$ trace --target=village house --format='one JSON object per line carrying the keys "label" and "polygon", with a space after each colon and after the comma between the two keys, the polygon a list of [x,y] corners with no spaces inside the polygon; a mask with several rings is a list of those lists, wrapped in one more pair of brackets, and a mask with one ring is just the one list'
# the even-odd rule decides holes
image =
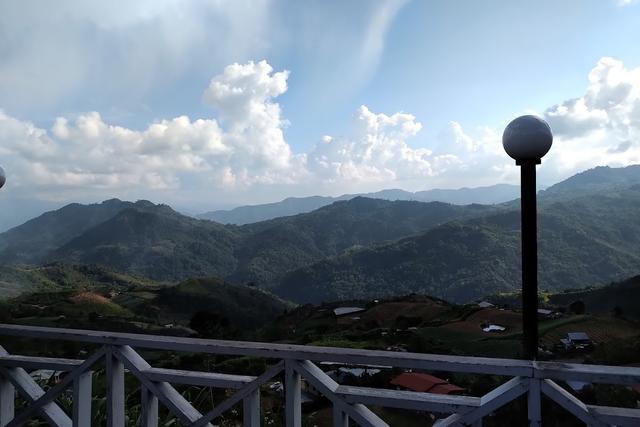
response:
{"label": "village house", "polygon": [[395,377],[391,380],[391,384],[396,386],[398,389],[402,389],[419,392],[423,392],[448,395],[449,394],[455,394],[463,392],[465,389],[450,383],[446,380],[434,376],[429,374],[406,372]]}

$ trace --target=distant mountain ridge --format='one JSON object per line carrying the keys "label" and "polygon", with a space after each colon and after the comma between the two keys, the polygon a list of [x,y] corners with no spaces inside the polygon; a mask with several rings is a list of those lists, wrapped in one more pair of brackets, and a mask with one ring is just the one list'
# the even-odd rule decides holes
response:
{"label": "distant mountain ridge", "polygon": [[519,196],[519,186],[507,184],[497,184],[491,186],[470,188],[450,189],[436,189],[414,192],[397,189],[389,189],[371,193],[350,194],[334,197],[323,196],[297,197],[287,198],[279,202],[265,204],[242,206],[228,210],[219,210],[196,215],[201,219],[207,219],[226,224],[242,225],[287,216],[310,212],[338,201],[348,200],[358,197],[363,197],[395,201],[411,201],[430,202],[434,201],[458,205],[477,204],[493,204],[500,203],[514,199]]}
{"label": "distant mountain ridge", "polygon": [[[414,293],[426,294],[457,303],[468,302],[486,295],[515,289],[520,283],[520,216],[518,210],[508,210],[482,217],[453,221],[420,234],[393,242],[361,249],[319,262],[288,273],[273,292],[299,303],[313,303],[346,299],[364,299]],[[636,273],[640,267],[640,223],[637,219],[640,212],[640,184],[614,192],[584,195],[568,201],[558,201],[541,204],[539,215],[539,279],[541,288],[558,290],[622,279]]]}
{"label": "distant mountain ridge", "polygon": [[618,189],[640,184],[640,165],[632,165],[622,168],[614,168],[606,166],[600,166],[581,172],[566,179],[546,189],[539,192],[539,196],[544,199],[557,198],[570,198],[576,195],[592,192],[600,192]]}
{"label": "distant mountain ridge", "polygon": [[485,214],[496,208],[479,205],[459,206],[436,202],[428,203],[402,201],[359,198],[338,202],[308,213],[241,226],[226,226],[212,221],[195,219],[175,212],[170,207],[145,201],[133,203],[113,200],[93,205],[69,205],[57,211],[51,212],[0,235],[0,263],[21,263],[36,264],[58,261],[75,264],[95,264],[157,280],[173,281],[205,276],[221,277],[236,283],[252,283],[264,287],[273,286],[284,273],[356,247],[364,247],[413,235],[451,220]]}
{"label": "distant mountain ridge", "polygon": [[[226,225],[181,215],[168,206],[139,201],[135,203],[112,200],[93,205],[73,204],[46,214],[0,235],[0,264],[38,264],[56,261],[75,264],[96,264],[112,270],[162,281],[176,282],[195,277],[218,277],[232,283],[275,289],[282,298],[301,302],[372,297],[420,292],[457,302],[464,302],[492,293],[515,288],[519,283],[519,202],[515,201],[494,205],[455,205],[439,202],[393,201],[358,197],[319,208],[311,212],[243,225]],[[632,172],[625,168],[593,169],[549,188],[540,198],[540,285],[555,289],[574,288],[636,275],[640,260],[640,179],[636,181]]]}

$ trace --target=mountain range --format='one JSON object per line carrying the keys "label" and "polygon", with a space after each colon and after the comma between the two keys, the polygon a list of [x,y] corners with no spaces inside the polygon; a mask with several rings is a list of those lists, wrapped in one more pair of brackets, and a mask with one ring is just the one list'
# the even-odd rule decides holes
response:
{"label": "mountain range", "polygon": [[445,203],[461,205],[474,204],[493,204],[500,203],[515,199],[519,196],[519,186],[507,184],[497,184],[491,186],[470,188],[450,189],[435,189],[415,192],[411,192],[399,189],[388,189],[372,193],[350,194],[335,197],[315,196],[297,198],[293,197],[274,203],[238,207],[228,210],[220,210],[204,213],[197,216],[198,218],[211,220],[225,224],[235,224],[240,225],[257,222],[280,217],[306,213],[338,201],[349,200],[358,197],[362,197],[396,201],[414,201],[429,202],[436,201]]}
{"label": "mountain range", "polygon": [[[515,201],[492,205],[456,205],[439,202],[395,201],[357,197],[333,203],[310,212],[243,225],[227,225],[182,215],[165,205],[156,205],[147,201],[125,202],[114,199],[91,205],[73,204],[43,215],[0,235],[0,263],[7,265],[40,264],[54,262],[101,265],[111,270],[167,282],[181,281],[194,277],[215,276],[235,284],[249,284],[272,290],[282,298],[300,302],[313,302],[421,292],[456,302],[465,302],[499,291],[519,287],[519,203]],[[540,280],[542,288],[559,289],[576,288],[631,276],[640,270],[640,222],[636,219],[640,210],[640,165],[624,168],[596,168],[570,178],[540,193]]]}
{"label": "mountain range", "polygon": [[[453,302],[468,302],[492,293],[514,289],[520,286],[520,216],[518,210],[510,210],[477,218],[453,221],[420,234],[386,244],[363,249],[319,262],[287,274],[274,292],[300,303],[329,301],[352,298],[374,298],[382,296],[418,293],[432,295]],[[640,268],[640,221],[636,220],[640,207],[640,184],[626,189],[578,197],[574,194],[572,200],[557,202],[541,202],[539,214],[539,282],[541,288],[557,290],[581,287],[623,278],[637,273]]]}

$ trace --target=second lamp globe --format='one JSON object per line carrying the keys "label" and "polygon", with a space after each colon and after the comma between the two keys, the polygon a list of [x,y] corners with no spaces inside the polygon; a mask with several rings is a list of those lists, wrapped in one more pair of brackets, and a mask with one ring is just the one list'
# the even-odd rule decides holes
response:
{"label": "second lamp globe", "polygon": [[553,139],[552,133],[549,125],[539,117],[531,115],[524,115],[515,119],[508,124],[503,134],[503,146],[508,155],[518,162],[525,161],[538,161],[547,153],[551,147]]}

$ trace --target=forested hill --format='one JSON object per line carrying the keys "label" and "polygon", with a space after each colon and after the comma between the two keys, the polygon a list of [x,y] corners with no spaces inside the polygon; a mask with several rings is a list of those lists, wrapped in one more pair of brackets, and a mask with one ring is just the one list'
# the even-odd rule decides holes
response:
{"label": "forested hill", "polygon": [[[464,221],[455,221],[435,228],[417,236],[331,258],[287,274],[275,292],[298,302],[316,302],[355,298],[370,298],[385,295],[400,295],[414,292],[431,295],[455,302],[466,302],[493,293],[516,288],[520,283],[519,211],[510,211]],[[640,211],[640,185],[625,189],[580,197],[567,201],[547,203],[541,207],[539,219],[539,238],[540,288],[557,289],[577,288],[631,276],[640,270],[640,223],[637,219]]]}
{"label": "forested hill", "polygon": [[640,275],[618,282],[614,282],[605,286],[588,289],[574,290],[556,294],[550,296],[549,300],[550,304],[567,305],[573,302],[580,301],[584,303],[585,312],[603,315],[610,315],[635,320],[640,320],[640,306],[637,301],[640,301]]}
{"label": "forested hill", "polygon": [[[137,274],[157,280],[175,281],[200,276],[224,277],[236,283],[253,283],[266,287],[273,285],[286,272],[341,253],[346,249],[390,241],[418,233],[456,218],[466,218],[487,213],[495,208],[478,205],[457,206],[440,203],[402,202],[357,198],[327,206],[310,213],[242,226],[225,226],[208,220],[199,220],[179,214],[167,206],[143,201],[134,203],[111,201],[96,205],[74,205],[46,214],[0,236],[0,261],[18,263],[42,263],[56,261],[77,264],[98,264],[120,271]],[[50,234],[44,233],[48,227],[56,229],[63,223],[62,229]],[[72,226],[76,218],[81,218],[77,227]]]}
{"label": "forested hill", "polygon": [[[174,282],[194,277],[215,276],[236,284],[251,284],[265,288],[276,287],[283,298],[301,301],[314,301],[420,292],[458,302],[464,302],[483,295],[515,288],[519,283],[519,215],[517,202],[500,205],[454,205],[437,202],[391,201],[359,197],[334,203],[311,212],[242,226],[226,225],[181,215],[167,206],[144,201],[134,203],[112,200],[93,205],[70,205],[42,216],[0,235],[0,263],[11,265],[57,262],[101,265],[111,270],[150,278],[154,280]],[[566,180],[540,194],[540,286],[555,289],[576,288],[630,276],[638,272],[640,248],[640,177],[636,180],[637,166],[619,169],[597,168]]]}
{"label": "forested hill", "polygon": [[337,256],[347,250],[353,250],[384,242],[388,242],[419,233],[452,220],[484,215],[497,209],[493,207],[478,205],[459,206],[436,202],[426,203],[406,201],[391,201],[358,197],[352,200],[338,202],[309,213],[243,226],[240,230],[245,234],[235,252],[238,262],[237,270],[230,276],[231,280],[241,283],[251,281],[264,286],[272,286],[284,273],[327,257]]}

